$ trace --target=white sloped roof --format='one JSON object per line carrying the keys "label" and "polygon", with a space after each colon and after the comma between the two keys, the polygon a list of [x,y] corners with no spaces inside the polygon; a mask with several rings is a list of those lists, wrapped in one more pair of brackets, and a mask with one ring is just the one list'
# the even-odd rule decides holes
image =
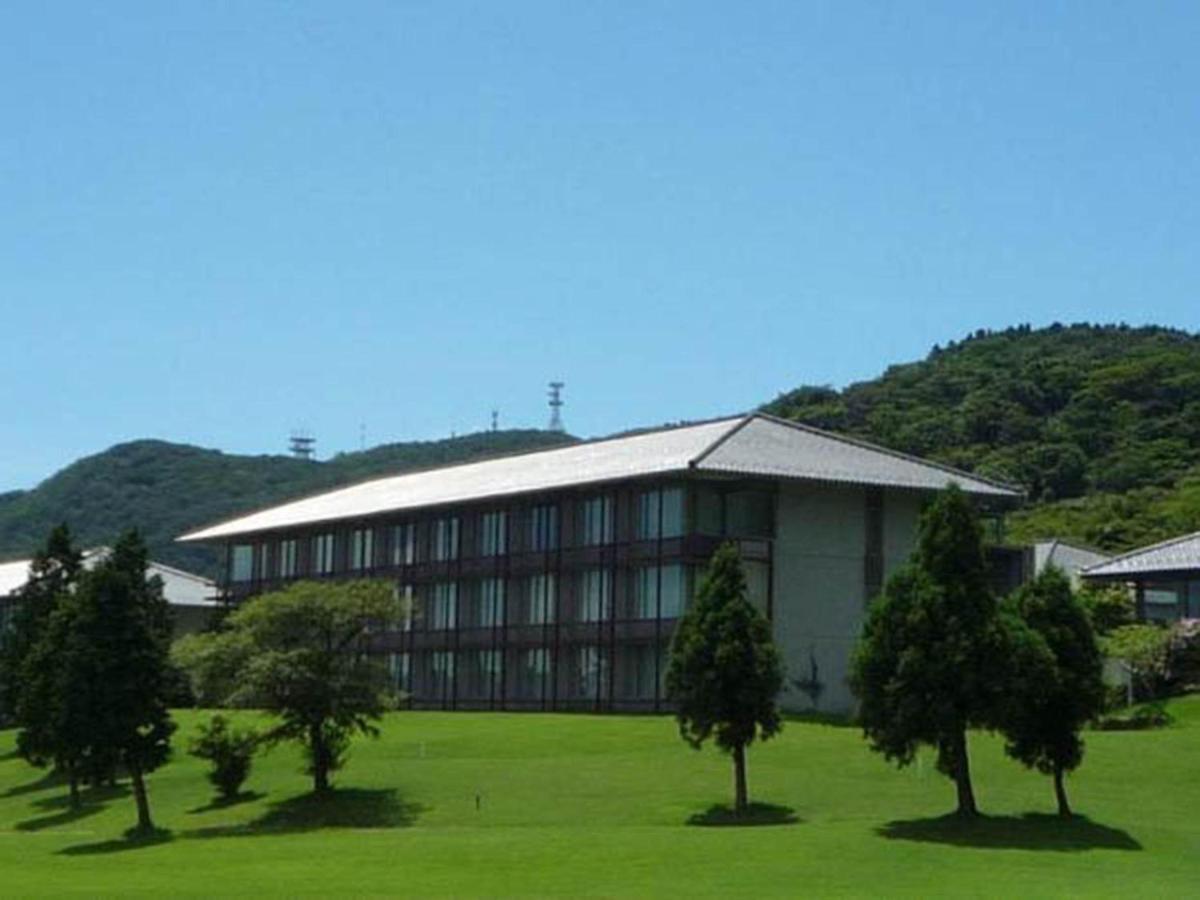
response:
{"label": "white sloped roof", "polygon": [[14,593],[28,581],[29,575],[30,560],[27,559],[0,563],[0,598],[8,596]]}
{"label": "white sloped roof", "polygon": [[[217,605],[217,586],[212,580],[159,563],[150,561],[147,566],[147,576],[157,575],[163,580],[164,596],[170,606],[200,606],[209,607]],[[12,595],[29,581],[31,559],[0,563],[0,598]],[[99,547],[84,552],[84,567],[90,568],[103,559],[109,548]]]}
{"label": "white sloped roof", "polygon": [[874,446],[758,414],[619,437],[529,453],[382,478],[272,507],[183,535],[180,541],[203,541],[408,510],[636,478],[694,471],[937,490],[956,482],[967,492],[1001,499],[1021,496],[1012,488]]}
{"label": "white sloped roof", "polygon": [[1132,578],[1139,576],[1190,570],[1200,571],[1200,531],[1129,552],[1083,570],[1083,578],[1119,578],[1125,576]]}

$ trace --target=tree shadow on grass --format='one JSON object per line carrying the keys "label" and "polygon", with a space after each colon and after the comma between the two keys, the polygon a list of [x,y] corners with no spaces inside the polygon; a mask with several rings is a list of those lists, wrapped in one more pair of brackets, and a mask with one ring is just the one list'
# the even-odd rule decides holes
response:
{"label": "tree shadow on grass", "polygon": [[1134,851],[1143,849],[1141,844],[1124,830],[1093,822],[1083,815],[1064,818],[1050,814],[1028,814],[1021,816],[983,816],[973,819],[964,819],[954,814],[934,818],[892,821],[876,829],[884,838],[982,848],[1039,850],[1063,852],[1075,852],[1094,849]]}
{"label": "tree shadow on grass", "polygon": [[12,749],[4,752],[0,752],[0,763],[12,761],[17,759],[21,756],[16,749]]}
{"label": "tree shadow on grass", "polygon": [[59,851],[62,855],[73,856],[103,855],[142,849],[177,840],[229,837],[252,837],[261,835],[295,833],[330,828],[377,829],[406,827],[412,825],[424,808],[420,805],[401,801],[394,790],[336,789],[323,795],[305,794],[272,805],[263,816],[242,825],[206,827],[174,834],[161,829],[148,834],[128,831],[124,838],[72,846]]}
{"label": "tree shadow on grass", "polygon": [[394,789],[337,789],[323,794],[307,793],[274,804],[261,816],[243,825],[200,828],[186,833],[187,838],[221,837],[310,831],[329,828],[372,829],[402,828],[411,826],[425,809],[422,805],[403,801]]}
{"label": "tree shadow on grass", "polygon": [[171,842],[176,837],[169,830],[155,829],[149,832],[141,832],[131,828],[122,838],[88,844],[69,846],[57,852],[62,856],[81,856],[104,855],[143,849]]}
{"label": "tree shadow on grass", "polygon": [[687,819],[687,825],[707,827],[742,827],[790,825],[799,823],[801,820],[790,807],[761,803],[750,803],[745,811],[739,815],[730,807],[720,804],[714,805],[702,813],[696,813]]}
{"label": "tree shadow on grass", "polygon": [[69,795],[58,795],[37,800],[31,805],[44,810],[57,810],[51,814],[33,818],[16,823],[15,831],[34,832],[64,826],[92,816],[104,810],[110,801],[128,796],[131,791],[125,785],[92,787],[82,793],[80,807],[72,807]]}
{"label": "tree shadow on grass", "polygon": [[218,796],[205,805],[188,810],[188,814],[201,814],[231,808],[263,798],[266,794],[259,792],[250,791],[238,793],[236,796],[227,798]]}
{"label": "tree shadow on grass", "polygon": [[0,799],[10,798],[43,791],[58,786],[65,786],[67,782],[66,778],[59,772],[51,770],[42,774],[37,780],[21,785],[13,786],[0,795]]}

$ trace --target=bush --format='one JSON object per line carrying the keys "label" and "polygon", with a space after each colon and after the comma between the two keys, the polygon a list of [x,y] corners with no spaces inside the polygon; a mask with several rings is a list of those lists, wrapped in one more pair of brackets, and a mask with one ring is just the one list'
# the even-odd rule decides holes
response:
{"label": "bush", "polygon": [[1088,587],[1081,588],[1079,596],[1091,619],[1094,630],[1099,635],[1107,635],[1117,628],[1136,623],[1135,603],[1127,588],[1120,586]]}
{"label": "bush", "polygon": [[1174,624],[1170,630],[1167,648],[1166,669],[1166,678],[1174,689],[1181,691],[1200,690],[1200,619],[1184,619]]}
{"label": "bush", "polygon": [[1166,709],[1163,701],[1156,701],[1142,705],[1129,712],[1105,716],[1097,720],[1094,726],[1097,731],[1126,731],[1145,730],[1164,727],[1172,723],[1173,719]]}
{"label": "bush", "polygon": [[1164,693],[1167,685],[1167,661],[1170,633],[1167,629],[1151,624],[1135,624],[1118,627],[1102,638],[1102,649],[1107,656],[1122,660],[1131,670],[1135,695],[1142,699],[1152,699]]}
{"label": "bush", "polygon": [[191,742],[190,751],[192,755],[210,762],[212,769],[209,774],[209,780],[217,789],[221,798],[225,800],[236,798],[251,769],[252,758],[257,748],[259,737],[254,731],[236,731],[231,729],[229,721],[223,716],[216,714],[208,725],[201,726],[199,736]]}

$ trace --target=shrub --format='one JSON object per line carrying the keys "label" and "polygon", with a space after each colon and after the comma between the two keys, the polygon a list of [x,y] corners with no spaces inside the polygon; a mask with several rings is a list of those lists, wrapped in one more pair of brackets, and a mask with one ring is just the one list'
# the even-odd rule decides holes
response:
{"label": "shrub", "polygon": [[1166,678],[1174,689],[1182,691],[1190,691],[1200,689],[1200,619],[1185,619],[1173,624],[1169,634],[1166,655]]}
{"label": "shrub", "polygon": [[1144,699],[1154,698],[1163,693],[1166,687],[1167,665],[1167,655],[1170,633],[1167,629],[1151,624],[1133,624],[1116,628],[1102,639],[1102,648],[1107,656],[1122,660],[1130,669],[1133,680],[1135,695]]}
{"label": "shrub", "polygon": [[1085,587],[1080,590],[1079,597],[1091,619],[1094,630],[1099,635],[1107,635],[1117,628],[1136,623],[1135,604],[1127,588],[1120,586],[1105,586],[1103,587]]}
{"label": "shrub", "polygon": [[229,721],[223,716],[215,715],[208,725],[201,725],[199,736],[192,741],[189,751],[192,755],[209,761],[211,765],[209,780],[217,788],[220,798],[230,800],[238,796],[242,785],[250,773],[252,758],[257,748],[259,737],[254,731],[239,731],[231,729]]}

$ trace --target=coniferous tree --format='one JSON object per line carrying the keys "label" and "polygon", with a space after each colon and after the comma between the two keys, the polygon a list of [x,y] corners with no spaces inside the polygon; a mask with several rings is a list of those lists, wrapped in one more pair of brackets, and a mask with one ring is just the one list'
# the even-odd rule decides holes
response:
{"label": "coniferous tree", "polygon": [[168,712],[169,674],[169,641],[168,612],[160,578],[147,578],[147,550],[135,530],[122,535],[106,559],[83,577],[75,596],[69,647],[63,666],[68,684],[88,686],[81,691],[91,711],[88,739],[89,763],[101,772],[119,764],[130,776],[137,808],[137,831],[153,830],[145,776],[167,761],[170,751],[170,737],[175,727]]}
{"label": "coniferous tree", "polygon": [[711,737],[721,750],[733,756],[735,781],[735,812],[744,813],[748,803],[745,750],[755,739],[768,740],[783,727],[775,699],[783,687],[783,666],[766,618],[748,602],[745,577],[737,546],[729,542],[715,552],[697,592],[695,603],[681,618],[672,644],[666,679],[667,696],[676,703],[680,736],[696,749]]}
{"label": "coniferous tree", "polygon": [[1063,777],[1082,762],[1084,747],[1080,732],[1083,726],[1102,711],[1104,699],[1103,660],[1088,612],[1073,591],[1068,578],[1053,566],[1013,594],[1005,603],[1006,610],[1036,634],[1048,650],[1049,665],[1039,665],[1035,655],[1031,664],[1029,654],[1008,654],[1014,676],[1006,686],[999,723],[1007,739],[1006,753],[1028,766],[1052,776],[1059,815],[1069,817],[1071,813]]}
{"label": "coniferous tree", "polygon": [[16,593],[10,628],[0,635],[0,724],[11,718],[18,727],[24,723],[15,718],[17,708],[21,703],[19,695],[25,679],[26,660],[43,633],[56,607],[73,589],[82,567],[82,555],[75,549],[68,525],[62,524],[51,530],[44,545],[38,550],[30,564],[29,579]]}
{"label": "coniferous tree", "polygon": [[860,703],[861,724],[874,749],[902,766],[912,762],[921,743],[936,747],[938,769],[956,783],[958,813],[967,817],[978,814],[968,754],[967,728],[990,725],[1000,689],[996,676],[1003,659],[1003,633],[999,623],[997,606],[989,588],[980,521],[967,496],[954,484],[925,510],[919,524],[918,546],[909,565],[890,578],[882,595],[871,606],[853,661],[851,681]]}

